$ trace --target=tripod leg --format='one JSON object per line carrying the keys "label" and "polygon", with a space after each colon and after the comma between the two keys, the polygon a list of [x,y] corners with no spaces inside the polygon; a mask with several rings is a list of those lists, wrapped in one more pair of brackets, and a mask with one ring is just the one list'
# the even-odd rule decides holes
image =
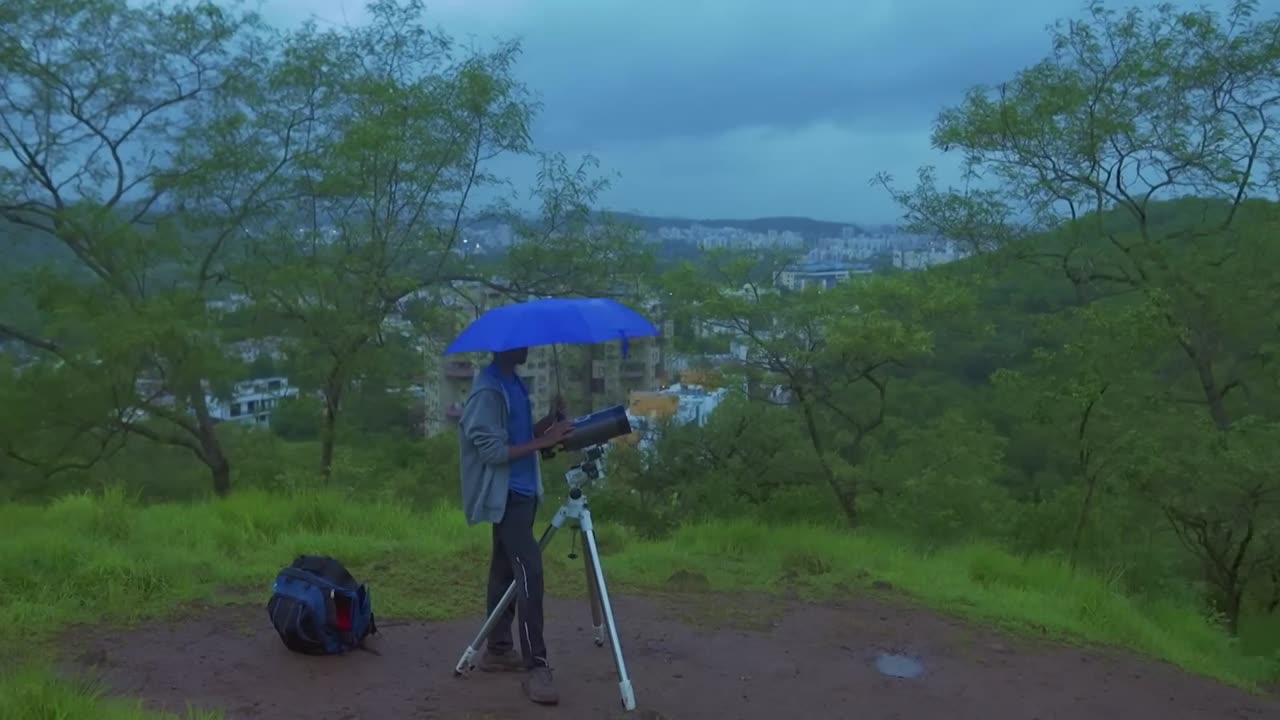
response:
{"label": "tripod leg", "polygon": [[507,608],[514,599],[516,592],[516,584],[514,580],[508,587],[502,598],[494,610],[486,619],[479,632],[464,651],[454,671],[455,676],[460,676],[475,667],[475,657],[480,651],[481,647]]}
{"label": "tripod leg", "polygon": [[584,562],[593,626],[594,643],[598,646],[603,646],[605,640],[602,619],[602,613],[597,585],[594,575],[593,554],[588,544],[585,530],[582,534],[584,553]]}
{"label": "tripod leg", "polygon": [[621,701],[625,709],[629,711],[635,709],[635,699],[631,681],[628,675],[623,654],[600,560],[589,511],[584,509],[580,518],[580,525],[589,550],[589,556],[605,619],[619,680]]}
{"label": "tripod leg", "polygon": [[[465,648],[454,670],[455,678],[475,668],[475,658],[480,652],[483,644],[507,608],[514,600],[516,592],[516,582],[512,581],[500,601],[487,618],[472,642]],[[539,546],[544,549],[550,542],[559,526],[558,521],[562,522],[559,513],[544,532],[539,541]]]}

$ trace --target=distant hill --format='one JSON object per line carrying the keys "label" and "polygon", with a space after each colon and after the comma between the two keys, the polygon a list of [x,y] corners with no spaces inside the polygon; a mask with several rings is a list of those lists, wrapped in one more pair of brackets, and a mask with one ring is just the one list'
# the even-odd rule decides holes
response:
{"label": "distant hill", "polygon": [[[786,216],[741,219],[687,218],[665,217],[618,211],[599,211],[596,216],[608,216],[620,221],[631,223],[650,233],[657,232],[660,228],[667,227],[686,229],[698,225],[714,228],[728,227],[756,232],[767,232],[771,230],[782,232],[790,231],[798,234],[807,240],[815,240],[822,237],[839,237],[846,227],[854,228],[854,235],[880,234],[897,232],[897,228],[891,225],[867,224],[821,220],[811,218]],[[478,217],[469,224],[474,227],[486,227],[498,223],[501,219],[490,217]]]}
{"label": "distant hill", "polygon": [[[606,216],[639,227],[656,241],[656,234],[662,227],[687,229],[696,225],[712,228],[733,228],[751,232],[795,232],[809,243],[825,237],[840,237],[846,228],[853,228],[853,235],[892,234],[899,232],[894,226],[888,225],[836,222],[803,217],[770,217],[739,219],[715,219],[662,217],[629,212],[601,211],[594,214],[601,218]],[[51,261],[57,265],[77,266],[74,256],[66,247],[27,228],[12,224],[0,218],[0,253],[5,269],[18,270]],[[698,250],[683,240],[660,241],[661,255],[679,259],[686,259],[697,256]],[[503,217],[479,215],[464,223],[475,230],[492,228],[504,221]]]}
{"label": "distant hill", "polygon": [[855,227],[862,235],[870,228],[863,228],[854,223],[825,221],[804,217],[769,217],[746,219],[719,219],[715,218],[701,219],[658,217],[632,213],[610,211],[608,214],[617,219],[633,223],[652,233],[662,227],[688,228],[697,225],[716,228],[725,227],[735,228],[754,232],[785,231],[794,232],[809,240],[824,237],[840,236],[844,227]]}

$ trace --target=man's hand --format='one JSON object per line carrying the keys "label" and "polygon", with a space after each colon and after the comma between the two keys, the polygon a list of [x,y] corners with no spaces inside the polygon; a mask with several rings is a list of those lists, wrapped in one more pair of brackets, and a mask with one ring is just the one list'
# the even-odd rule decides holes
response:
{"label": "man's hand", "polygon": [[551,423],[528,442],[517,445],[510,446],[508,453],[509,460],[514,460],[539,451],[551,448],[564,441],[573,431],[573,425],[569,420]]}
{"label": "man's hand", "polygon": [[565,420],[553,423],[537,440],[541,448],[550,448],[559,444],[573,432],[573,426],[570,421]]}

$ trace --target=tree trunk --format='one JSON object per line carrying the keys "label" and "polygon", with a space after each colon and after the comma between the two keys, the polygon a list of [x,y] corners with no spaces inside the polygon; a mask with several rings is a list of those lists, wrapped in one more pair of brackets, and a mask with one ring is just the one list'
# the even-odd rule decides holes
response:
{"label": "tree trunk", "polygon": [[1084,493],[1069,549],[1069,567],[1074,571],[1077,566],[1079,551],[1084,532],[1087,527],[1095,496],[1099,473],[1093,466],[1093,455],[1088,433],[1091,419],[1110,386],[1109,382],[1103,384],[1085,406],[1077,427],[1077,468],[1084,485]]}
{"label": "tree trunk", "polygon": [[211,447],[206,449],[206,462],[210,468],[212,481],[215,493],[220,497],[225,497],[229,495],[231,490],[230,474],[231,470],[229,461],[215,439]]}
{"label": "tree trunk", "polygon": [[1215,587],[1214,608],[1224,615],[1229,633],[1233,636],[1238,635],[1239,623],[1246,584],[1250,577],[1241,568],[1254,538],[1254,526],[1251,520],[1245,534],[1232,554],[1228,545],[1218,557],[1232,559],[1228,562],[1219,562],[1210,568],[1210,580]]}
{"label": "tree trunk", "polygon": [[[1256,538],[1256,519],[1251,516],[1245,520],[1244,534],[1237,539],[1234,528],[1225,528],[1223,523],[1202,518],[1195,514],[1184,514],[1166,505],[1165,513],[1172,529],[1182,545],[1200,559],[1202,576],[1210,592],[1208,599],[1213,609],[1224,616],[1228,630],[1233,636],[1237,633],[1246,586],[1254,579],[1253,568],[1245,561]],[[1247,509],[1251,513],[1257,513],[1257,504]]]}
{"label": "tree trunk", "polygon": [[221,447],[216,431],[216,427],[209,413],[203,390],[202,388],[190,392],[190,401],[195,413],[201,460],[209,467],[214,491],[217,496],[225,497],[231,493],[231,469],[229,461]]}
{"label": "tree trunk", "polygon": [[1225,403],[1225,391],[1215,374],[1213,352],[1197,340],[1184,338],[1170,316],[1169,322],[1176,341],[1194,367],[1204,396],[1208,413],[1218,430],[1225,431],[1231,427],[1232,420]]}
{"label": "tree trunk", "polygon": [[1216,427],[1222,431],[1228,430],[1233,423],[1225,404],[1225,394],[1215,375],[1212,360],[1201,353],[1187,350],[1196,368],[1198,378],[1200,382],[1210,416]]}
{"label": "tree trunk", "polygon": [[799,391],[795,391],[801,405],[810,441],[819,462],[820,467],[827,482],[838,502],[844,514],[849,527],[856,528],[859,520],[857,510],[857,490],[855,486],[846,490],[837,479],[826,458],[824,448],[817,428],[812,406],[805,395]]}
{"label": "tree trunk", "polygon": [[1237,579],[1230,578],[1219,591],[1214,603],[1216,609],[1224,615],[1229,634],[1234,637],[1238,635],[1243,596],[1243,588]]}
{"label": "tree trunk", "polygon": [[336,423],[340,410],[342,392],[341,388],[330,386],[325,390],[325,409],[324,422],[321,435],[321,475],[327,481],[331,477],[336,436]]}
{"label": "tree trunk", "polygon": [[1097,478],[1095,474],[1085,473],[1085,494],[1080,507],[1078,517],[1073,532],[1069,554],[1069,567],[1074,571],[1077,567],[1079,552],[1082,539],[1092,507],[1097,485]]}
{"label": "tree trunk", "polygon": [[1272,591],[1272,595],[1266,606],[1266,612],[1273,615],[1280,607],[1280,571],[1274,571],[1271,573]]}

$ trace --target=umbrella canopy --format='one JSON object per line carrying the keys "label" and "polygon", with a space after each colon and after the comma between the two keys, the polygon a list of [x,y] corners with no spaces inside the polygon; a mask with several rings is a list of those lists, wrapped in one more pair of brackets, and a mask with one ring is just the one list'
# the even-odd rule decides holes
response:
{"label": "umbrella canopy", "polygon": [[623,340],[624,355],[628,338],[659,335],[659,329],[638,313],[612,299],[594,298],[551,298],[500,306],[489,310],[469,325],[445,350],[445,354],[469,352],[494,352],[541,345],[606,342],[616,340]]}

